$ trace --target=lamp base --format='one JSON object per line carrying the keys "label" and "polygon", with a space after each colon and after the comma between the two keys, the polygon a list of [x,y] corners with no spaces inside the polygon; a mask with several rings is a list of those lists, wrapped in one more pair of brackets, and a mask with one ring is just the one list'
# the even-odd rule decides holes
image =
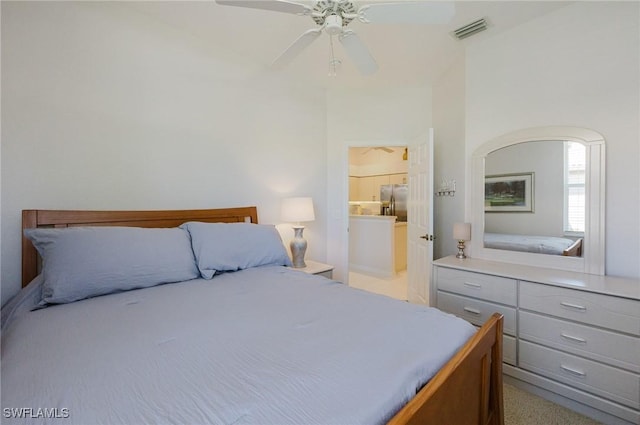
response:
{"label": "lamp base", "polygon": [[294,237],[290,242],[290,246],[292,257],[292,268],[303,268],[307,266],[304,259],[307,247],[307,241],[303,238],[303,234],[304,226],[293,226],[294,232],[295,232]]}
{"label": "lamp base", "polygon": [[460,259],[464,259],[467,258],[464,252],[465,245],[465,241],[463,240],[459,240],[457,245],[458,251],[456,258]]}

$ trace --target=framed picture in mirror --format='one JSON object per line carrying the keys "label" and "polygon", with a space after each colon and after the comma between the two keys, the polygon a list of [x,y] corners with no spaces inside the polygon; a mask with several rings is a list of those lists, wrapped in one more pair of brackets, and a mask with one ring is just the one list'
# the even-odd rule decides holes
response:
{"label": "framed picture in mirror", "polygon": [[534,212],[534,172],[526,172],[524,173],[518,173],[495,175],[489,175],[485,177],[484,203],[484,207],[485,212]]}

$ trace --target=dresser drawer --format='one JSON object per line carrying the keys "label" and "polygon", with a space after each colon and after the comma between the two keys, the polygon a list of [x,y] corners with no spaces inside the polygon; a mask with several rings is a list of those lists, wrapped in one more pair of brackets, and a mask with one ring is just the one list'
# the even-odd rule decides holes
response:
{"label": "dresser drawer", "polygon": [[504,316],[504,333],[515,336],[516,326],[516,310],[512,308],[500,305],[438,291],[437,298],[438,308],[456,315],[468,321],[473,324],[480,326],[490,318],[493,313],[498,312]]}
{"label": "dresser drawer", "polygon": [[520,282],[520,308],[540,312],[585,323],[599,326],[635,335],[640,335],[640,301],[637,301],[593,293],[527,282]]}
{"label": "dresser drawer", "polygon": [[516,366],[516,348],[517,346],[515,338],[507,335],[503,335],[503,362],[507,363],[511,365]]}
{"label": "dresser drawer", "polygon": [[437,289],[495,302],[515,306],[517,301],[517,281],[512,279],[490,275],[459,270],[440,267],[437,270]]}
{"label": "dresser drawer", "polygon": [[566,351],[636,372],[640,374],[640,338],[624,335],[571,322],[521,311],[519,318],[519,337],[523,339]]}
{"label": "dresser drawer", "polygon": [[519,336],[523,339],[556,348],[636,372],[640,374],[640,338],[624,335],[571,322],[521,311],[519,323]]}
{"label": "dresser drawer", "polygon": [[576,356],[520,340],[519,345],[519,367],[534,372],[619,403],[636,409],[640,408],[640,375],[625,371]]}

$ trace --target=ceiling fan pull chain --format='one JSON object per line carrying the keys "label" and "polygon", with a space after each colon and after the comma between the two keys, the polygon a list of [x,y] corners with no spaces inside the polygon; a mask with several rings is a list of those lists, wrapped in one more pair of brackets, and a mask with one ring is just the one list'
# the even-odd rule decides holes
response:
{"label": "ceiling fan pull chain", "polygon": [[328,65],[330,65],[329,70],[328,76],[331,77],[336,77],[337,75],[337,66],[341,63],[340,60],[336,59],[335,57],[333,39],[334,35],[330,35],[330,39],[331,59]]}

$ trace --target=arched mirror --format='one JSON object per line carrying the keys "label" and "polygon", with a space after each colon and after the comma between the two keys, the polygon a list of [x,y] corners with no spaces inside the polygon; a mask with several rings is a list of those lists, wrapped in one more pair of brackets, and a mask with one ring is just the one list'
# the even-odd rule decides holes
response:
{"label": "arched mirror", "polygon": [[592,130],[569,127],[542,127],[513,132],[489,141],[476,150],[472,158],[472,234],[470,255],[478,258],[604,275],[604,138]]}

